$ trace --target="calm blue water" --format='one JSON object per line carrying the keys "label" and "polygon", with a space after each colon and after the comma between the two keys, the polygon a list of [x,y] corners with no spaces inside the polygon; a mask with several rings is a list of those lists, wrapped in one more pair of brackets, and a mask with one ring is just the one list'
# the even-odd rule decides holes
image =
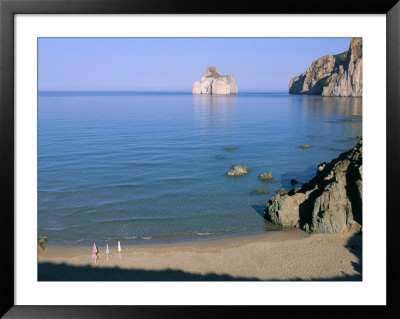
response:
{"label": "calm blue water", "polygon": [[[40,93],[38,111],[38,236],[47,236],[50,243],[113,243],[118,240],[124,243],[155,242],[208,238],[269,231],[276,229],[261,217],[267,201],[280,187],[290,188],[290,181],[293,177],[300,182],[305,182],[312,178],[319,163],[330,160],[357,143],[357,136],[362,136],[362,100],[358,98],[340,98],[278,94],[240,94],[236,96],[196,96],[184,93]],[[233,178],[225,176],[233,164],[244,164],[252,169],[247,176]],[[276,179],[274,183],[263,182],[258,179],[261,172],[271,171]],[[270,194],[257,195],[254,190],[269,190]],[[304,150],[297,146],[306,143],[313,146]],[[236,150],[225,150],[230,147]]]}

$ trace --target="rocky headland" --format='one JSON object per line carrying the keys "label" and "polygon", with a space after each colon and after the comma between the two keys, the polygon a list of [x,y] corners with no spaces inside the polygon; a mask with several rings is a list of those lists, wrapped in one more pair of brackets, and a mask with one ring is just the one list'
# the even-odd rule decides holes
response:
{"label": "rocky headland", "polygon": [[357,97],[362,96],[362,38],[353,38],[350,44],[349,50],[340,54],[334,55],[326,55],[313,62],[309,68],[299,76],[292,78],[289,83],[289,94],[302,94],[311,95],[334,96],[352,96]]}
{"label": "rocky headland", "polygon": [[221,75],[216,67],[211,66],[207,68],[200,82],[196,81],[193,85],[192,94],[207,94],[209,95],[220,94],[228,95],[226,94],[237,94],[238,92],[237,86],[233,74],[225,75]]}
{"label": "rocky headland", "polygon": [[281,189],[268,201],[264,214],[265,218],[275,224],[287,227],[294,227],[303,229],[304,231],[318,233],[334,233],[357,232],[361,231],[362,219],[362,138],[354,148],[341,154],[329,163],[321,163],[318,167],[315,177],[305,184],[298,188],[289,190]]}

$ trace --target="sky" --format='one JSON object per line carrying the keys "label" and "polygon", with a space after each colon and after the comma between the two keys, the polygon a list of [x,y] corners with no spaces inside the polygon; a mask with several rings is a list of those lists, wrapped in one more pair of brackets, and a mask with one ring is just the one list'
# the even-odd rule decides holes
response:
{"label": "sky", "polygon": [[222,75],[234,74],[239,92],[287,92],[290,79],[299,75],[307,69],[313,61],[327,54],[337,54],[348,50],[351,38],[38,38],[38,91],[184,91],[191,92],[193,83],[200,80],[208,66],[216,66]]}

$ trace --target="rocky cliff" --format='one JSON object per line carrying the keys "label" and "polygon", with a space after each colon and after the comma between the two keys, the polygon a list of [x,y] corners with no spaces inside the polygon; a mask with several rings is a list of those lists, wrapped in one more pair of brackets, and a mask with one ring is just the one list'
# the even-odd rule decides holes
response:
{"label": "rocky cliff", "polygon": [[307,183],[296,189],[288,190],[280,189],[268,202],[264,214],[265,218],[273,223],[287,227],[297,227],[309,232],[324,233],[341,233],[351,231],[357,232],[361,230],[362,220],[362,139],[353,149],[343,153],[329,163],[323,163],[319,165],[315,177]]}
{"label": "rocky cliff", "polygon": [[233,74],[227,75],[225,76],[221,75],[216,67],[208,67],[205,72],[200,82],[196,81],[193,85],[192,93],[195,94],[237,94],[238,92],[237,86]]}
{"label": "rocky cliff", "polygon": [[349,50],[343,53],[335,55],[326,55],[315,61],[311,65],[306,71],[299,76],[291,79],[289,85],[289,94],[303,94],[329,96],[362,96],[362,38],[353,38],[350,44]]}

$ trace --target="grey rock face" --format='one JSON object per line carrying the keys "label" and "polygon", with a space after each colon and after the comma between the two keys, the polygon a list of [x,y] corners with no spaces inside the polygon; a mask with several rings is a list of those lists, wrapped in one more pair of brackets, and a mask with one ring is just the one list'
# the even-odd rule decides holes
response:
{"label": "grey rock face", "polygon": [[303,94],[329,96],[362,96],[362,38],[353,38],[350,44],[349,50],[343,53],[335,55],[327,55],[313,62],[307,70],[299,76],[291,79],[289,83],[289,94]]}
{"label": "grey rock face", "polygon": [[362,220],[362,139],[353,149],[341,154],[338,158],[334,159],[329,163],[323,163],[319,165],[315,177],[307,183],[298,188],[287,191],[283,189],[279,190],[268,202],[264,213],[264,217],[274,223],[280,225],[287,227],[297,227],[307,231],[319,233],[341,233],[351,231],[357,232],[361,230]]}
{"label": "grey rock face", "polygon": [[196,81],[193,85],[192,93],[195,94],[237,94],[238,92],[237,86],[233,74],[227,75],[225,76],[221,75],[216,67],[208,67],[205,72],[200,82]]}

